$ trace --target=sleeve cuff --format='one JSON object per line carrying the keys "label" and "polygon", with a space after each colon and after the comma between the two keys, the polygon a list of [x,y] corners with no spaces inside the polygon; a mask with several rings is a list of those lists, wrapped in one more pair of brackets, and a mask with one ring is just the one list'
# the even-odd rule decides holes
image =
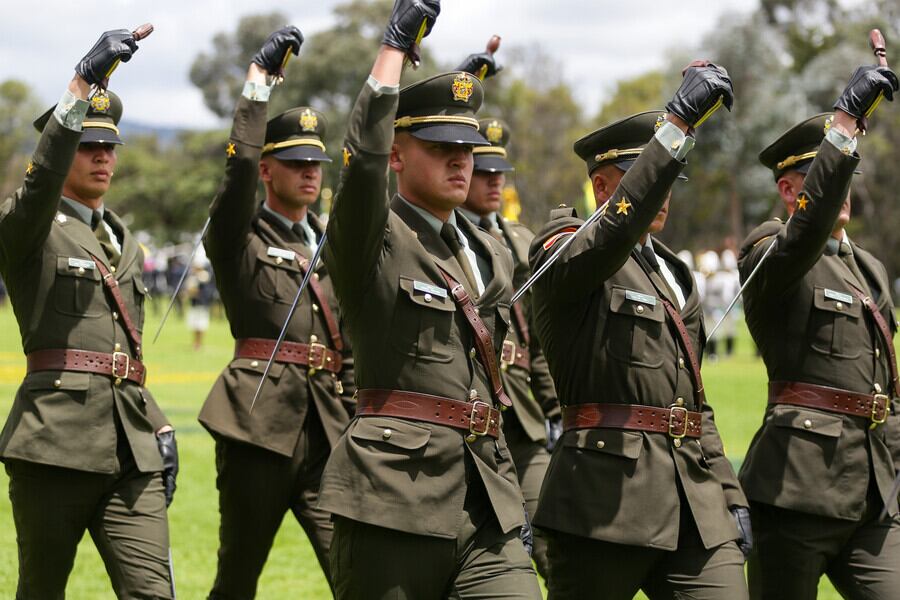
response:
{"label": "sleeve cuff", "polygon": [[250,81],[246,81],[241,94],[250,101],[268,102],[271,92],[272,87],[267,85]]}
{"label": "sleeve cuff", "polygon": [[858,145],[858,141],[856,137],[851,137],[847,136],[833,127],[830,127],[825,135],[825,139],[827,140],[839,150],[843,153],[849,155],[854,154]]}
{"label": "sleeve cuff", "polygon": [[674,158],[679,161],[683,162],[686,156],[695,145],[695,139],[685,134],[679,127],[666,120],[655,133],[656,138],[670,154]]}
{"label": "sleeve cuff", "polygon": [[371,75],[368,76],[367,83],[374,92],[376,96],[385,95],[394,95],[399,93],[399,85],[385,85],[381,83]]}
{"label": "sleeve cuff", "polygon": [[68,129],[79,132],[83,129],[82,125],[84,121],[89,106],[89,102],[78,98],[67,89],[63,94],[56,106],[54,110],[54,116],[60,124]]}

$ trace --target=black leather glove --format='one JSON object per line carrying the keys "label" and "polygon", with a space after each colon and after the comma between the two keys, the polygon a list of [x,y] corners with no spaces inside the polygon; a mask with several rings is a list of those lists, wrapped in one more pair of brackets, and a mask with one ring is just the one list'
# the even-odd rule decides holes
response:
{"label": "black leather glove", "polygon": [[714,107],[721,97],[723,105],[730,111],[732,107],[734,98],[732,82],[727,72],[724,68],[707,61],[693,61],[683,72],[683,81],[670,102],[666,106],[666,110],[682,119],[693,128],[697,126],[699,121]]}
{"label": "black leather glove", "polygon": [[162,474],[166,504],[167,507],[171,504],[173,499],[176,488],[176,480],[179,469],[177,447],[174,431],[168,431],[157,434],[157,439],[158,447],[163,463],[163,469]]}
{"label": "black leather glove", "polygon": [[382,43],[408,53],[415,50],[414,46],[423,21],[427,22],[425,32],[425,37],[429,34],[440,11],[440,0],[396,0],[393,9],[388,25],[385,30]]}
{"label": "black leather glove", "polygon": [[125,29],[104,32],[91,49],[75,66],[76,73],[84,79],[89,85],[104,86],[107,78],[117,61],[128,62],[138,47],[132,32]]}
{"label": "black leather glove", "polygon": [[296,26],[285,26],[270,35],[259,50],[253,57],[251,61],[266,70],[269,74],[274,76],[281,75],[282,67],[287,52],[291,52],[297,56],[304,39],[302,34]]}
{"label": "black leather glove", "polygon": [[525,521],[525,523],[521,526],[519,536],[522,541],[528,555],[531,556],[533,552],[534,542],[533,532],[527,510],[523,506]]}
{"label": "black leather glove", "polygon": [[753,546],[753,537],[749,509],[745,507],[735,506],[729,509],[735,520],[739,535],[737,542],[738,547],[742,552],[746,561],[749,556]]}
{"label": "black leather glove", "polygon": [[545,429],[547,441],[546,446],[547,451],[552,453],[556,445],[563,433],[562,416],[557,416],[549,419],[545,420]]}
{"label": "black leather glove", "polygon": [[495,75],[502,70],[503,67],[496,64],[494,57],[491,53],[487,52],[481,52],[483,53],[471,54],[454,70],[459,71],[463,71],[477,76],[483,66],[487,66],[487,70],[485,76],[486,79]]}
{"label": "black leather glove", "polygon": [[900,83],[895,73],[889,67],[871,66],[860,66],[853,74],[847,86],[834,104],[834,108],[841,110],[858,119],[864,117],[875,101],[879,92],[883,92],[885,99],[892,101],[894,92],[900,90]]}

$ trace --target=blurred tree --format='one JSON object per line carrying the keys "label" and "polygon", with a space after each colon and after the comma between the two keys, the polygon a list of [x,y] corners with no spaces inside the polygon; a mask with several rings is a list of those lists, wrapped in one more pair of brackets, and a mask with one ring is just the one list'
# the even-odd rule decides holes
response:
{"label": "blurred tree", "polygon": [[31,124],[33,119],[41,112],[41,106],[35,94],[26,83],[16,80],[7,80],[0,83],[0,166],[0,198],[4,198],[22,183],[29,153],[36,143],[37,135]]}

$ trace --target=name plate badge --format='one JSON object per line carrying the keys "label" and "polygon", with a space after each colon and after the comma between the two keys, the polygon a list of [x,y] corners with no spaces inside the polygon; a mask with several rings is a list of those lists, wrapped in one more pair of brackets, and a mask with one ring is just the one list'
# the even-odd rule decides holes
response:
{"label": "name plate badge", "polygon": [[448,297],[448,293],[446,289],[424,282],[413,280],[413,289],[416,291],[430,294],[433,296],[445,299]]}
{"label": "name plate badge", "polygon": [[294,260],[295,256],[295,252],[291,250],[274,247],[268,247],[267,252],[267,256],[281,258],[285,260],[290,261]]}
{"label": "name plate badge", "polygon": [[641,293],[631,290],[625,290],[625,295],[626,299],[632,301],[637,302],[651,306],[655,306],[657,302],[657,298],[653,296]]}
{"label": "name plate badge", "polygon": [[82,268],[88,270],[95,270],[95,264],[92,260],[70,257],[68,260],[68,268]]}
{"label": "name plate badge", "polygon": [[825,298],[845,303],[849,305],[853,303],[853,298],[851,295],[825,288],[824,291],[824,296]]}

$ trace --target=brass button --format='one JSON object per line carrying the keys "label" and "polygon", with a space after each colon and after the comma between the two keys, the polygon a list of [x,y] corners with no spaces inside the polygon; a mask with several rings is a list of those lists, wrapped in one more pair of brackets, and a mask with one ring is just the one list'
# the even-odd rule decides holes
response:
{"label": "brass button", "polygon": [[314,273],[313,276],[313,277],[317,282],[320,278],[320,275],[318,273]]}
{"label": "brass button", "polygon": [[382,437],[385,441],[391,438],[392,434],[392,430],[388,428],[387,428],[383,430]]}
{"label": "brass button", "polygon": [[84,275],[86,271],[85,271],[84,267],[80,267],[77,269],[77,273],[80,275]]}
{"label": "brass button", "polygon": [[835,306],[836,310],[841,311],[844,309],[844,306],[842,302],[836,302]]}
{"label": "brass button", "polygon": [[121,385],[122,381],[122,379],[120,378],[116,378],[114,382],[115,386],[118,387]]}
{"label": "brass button", "polygon": [[114,351],[116,351],[117,352],[121,350],[121,344],[117,342],[117,343],[114,344]]}
{"label": "brass button", "polygon": [[316,335],[311,335],[310,338],[310,343],[317,343],[318,341],[318,339]]}
{"label": "brass button", "polygon": [[683,357],[679,357],[678,360],[678,366],[683,369],[685,366],[685,362]]}
{"label": "brass button", "polygon": [[531,383],[532,379],[531,376],[526,376],[526,383]]}
{"label": "brass button", "polygon": [[473,389],[471,389],[469,393],[469,398],[472,400],[476,399],[478,395],[477,390]]}
{"label": "brass button", "polygon": [[146,287],[144,287],[143,290],[145,293],[149,293],[149,289]]}
{"label": "brass button", "polygon": [[56,379],[53,383],[54,387],[58,388],[61,387],[61,383],[62,383],[60,379]]}
{"label": "brass button", "polygon": [[430,293],[426,293],[424,296],[424,300],[427,304],[428,303],[432,302],[433,298],[433,297]]}
{"label": "brass button", "polygon": [[676,139],[676,140],[672,142],[671,147],[671,149],[676,151],[680,148],[682,144],[681,140]]}
{"label": "brass button", "polygon": [[679,406],[683,406],[685,402],[683,397],[679,397],[675,400],[675,404]]}
{"label": "brass button", "polygon": [[478,436],[474,434],[468,434],[470,435],[466,436],[465,441],[469,443],[472,443],[476,441]]}
{"label": "brass button", "polygon": [[116,271],[116,265],[115,267],[114,265],[110,267],[110,271],[113,273],[117,272]]}
{"label": "brass button", "polygon": [[112,314],[112,316],[114,320],[118,320],[119,316],[119,314],[115,311],[113,311]]}
{"label": "brass button", "polygon": [[283,258],[279,256],[280,257],[276,257],[275,262],[278,265],[282,264],[284,262]]}
{"label": "brass button", "polygon": [[882,393],[882,388],[879,383],[875,383],[874,386],[874,390],[876,394],[878,394]]}
{"label": "brass button", "polygon": [[880,358],[880,348],[876,348],[875,351],[875,356],[876,358]]}
{"label": "brass button", "polygon": [[320,309],[318,305],[314,303],[312,306],[313,313],[314,312],[319,312]]}
{"label": "brass button", "polygon": [[259,366],[259,362],[257,360],[253,360],[250,364],[251,367],[255,368]]}
{"label": "brass button", "polygon": [[806,429],[811,429],[813,424],[812,425],[812,421],[809,419],[807,419],[803,421],[803,427]]}
{"label": "brass button", "polygon": [[679,438],[675,438],[673,441],[673,446],[674,444],[675,448],[680,448],[682,444],[682,440]]}
{"label": "brass button", "polygon": [[474,359],[476,356],[476,350],[474,347],[470,349],[469,353],[469,357]]}
{"label": "brass button", "polygon": [[605,446],[605,442],[601,440],[596,442],[596,447],[599,449],[603,449]]}
{"label": "brass button", "polygon": [[636,308],[636,312],[639,314],[643,314],[645,311],[645,309],[643,305],[638,305]]}

